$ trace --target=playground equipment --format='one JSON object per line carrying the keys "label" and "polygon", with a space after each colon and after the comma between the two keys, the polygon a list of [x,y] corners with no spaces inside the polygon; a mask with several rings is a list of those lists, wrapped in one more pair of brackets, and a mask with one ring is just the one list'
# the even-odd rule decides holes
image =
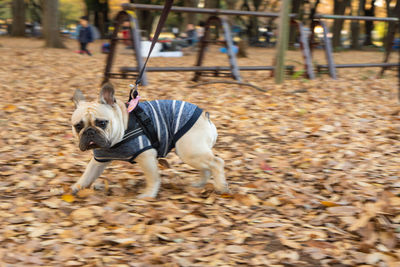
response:
{"label": "playground equipment", "polygon": [[[237,81],[241,81],[240,71],[274,71],[275,66],[238,66],[235,54],[233,51],[233,42],[230,27],[226,19],[218,15],[246,15],[275,18],[280,17],[278,13],[228,10],[200,8],[180,7],[171,7],[171,12],[183,12],[190,13],[207,14],[211,15],[206,23],[204,34],[200,41],[200,48],[195,66],[185,67],[150,67],[146,68],[146,72],[168,72],[181,71],[195,72],[193,79],[195,82],[202,76],[225,77],[231,77]],[[142,4],[122,4],[124,10],[119,12],[114,21],[114,30],[111,38],[110,49],[104,74],[104,82],[111,78],[130,79],[136,78],[138,71],[142,68],[143,64],[141,56],[141,40],[139,32],[139,26],[135,17],[129,14],[129,10],[150,10],[155,11],[163,9],[163,6]],[[118,33],[123,22],[128,20],[131,23],[129,28],[131,40],[134,46],[137,67],[121,67],[119,72],[111,72],[117,41],[127,40],[123,38],[118,38]],[[223,42],[226,48],[229,61],[229,66],[202,66],[205,53],[207,46],[211,43],[215,43],[218,41],[210,39],[210,25],[215,25],[222,30],[225,39]],[[309,50],[307,42],[302,42],[303,53],[306,60],[306,67],[311,65],[310,53],[303,52]],[[292,73],[294,70],[294,66],[285,66],[286,70]],[[145,73],[142,78],[142,84],[147,85],[147,78]],[[299,24],[300,33],[303,33],[303,25]],[[312,67],[309,75],[313,76]],[[290,17],[294,18],[296,14],[291,14]]]}
{"label": "playground equipment", "polygon": [[329,19],[352,20],[373,21],[395,22],[399,28],[399,19],[391,17],[386,18],[382,18],[365,16],[355,16],[333,15],[323,15],[319,14],[315,15],[311,28],[310,47],[313,48],[314,34],[314,28],[318,25],[322,26],[323,32],[324,47],[327,64],[321,64],[317,65],[317,72],[321,72],[324,70],[328,69],[331,78],[336,79],[337,75],[336,68],[351,68],[374,67],[382,67],[381,76],[385,69],[393,67],[400,67],[400,63],[388,63],[389,56],[391,52],[395,34],[395,30],[389,34],[389,44],[386,48],[385,58],[383,63],[365,63],[343,64],[335,64],[332,51],[333,51],[331,42],[328,36],[329,31],[324,20]]}

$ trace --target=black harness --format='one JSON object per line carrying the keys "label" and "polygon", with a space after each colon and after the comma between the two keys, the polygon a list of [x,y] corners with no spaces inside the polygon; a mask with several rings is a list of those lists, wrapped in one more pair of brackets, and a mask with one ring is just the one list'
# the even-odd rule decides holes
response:
{"label": "black harness", "polygon": [[[150,118],[143,110],[138,104],[129,114],[128,129],[126,130],[122,141],[112,147],[118,146],[124,143],[128,140],[138,137],[144,133],[149,139],[151,143],[153,148],[157,149],[159,146],[159,141],[153,124]],[[173,0],[166,0],[165,3],[164,8],[160,17],[151,45],[148,55],[144,64],[141,69],[137,78],[135,82],[135,86],[130,90],[128,104],[132,99],[136,99],[138,95],[137,88],[140,83],[152,51],[156,43],[167,18],[169,12],[173,4]]]}
{"label": "black harness", "polygon": [[[138,104],[130,114],[129,119],[130,122],[134,118],[140,126],[143,134],[144,131],[144,133],[149,139],[153,147],[153,148],[157,149],[159,146],[159,141],[153,124],[151,119],[150,118],[143,110]],[[135,134],[135,137],[139,136],[141,134]],[[129,122],[128,124],[128,130],[129,128]]]}
{"label": "black harness", "polygon": [[159,145],[158,137],[151,119],[143,110],[138,104],[133,111],[129,113],[128,126],[121,141],[111,147],[116,148],[127,142],[132,139],[134,139],[144,134],[148,137],[150,141],[153,148],[158,149]]}

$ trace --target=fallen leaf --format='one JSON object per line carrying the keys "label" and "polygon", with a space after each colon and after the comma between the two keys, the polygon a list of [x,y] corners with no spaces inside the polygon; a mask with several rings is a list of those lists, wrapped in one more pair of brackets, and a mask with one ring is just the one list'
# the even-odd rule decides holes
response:
{"label": "fallen leaf", "polygon": [[65,201],[66,202],[71,203],[75,201],[75,197],[73,195],[65,194],[63,195],[62,195],[61,199]]}
{"label": "fallen leaf", "polygon": [[230,253],[244,253],[246,252],[246,248],[245,250],[242,246],[234,245],[229,245],[225,247],[225,251],[229,252]]}
{"label": "fallen leaf", "polygon": [[3,107],[3,110],[8,112],[12,112],[16,110],[17,108],[17,106],[10,104],[11,105],[7,105]]}
{"label": "fallen leaf", "polygon": [[328,201],[322,201],[320,202],[323,206],[328,207],[332,207],[339,206],[341,205],[334,202]]}
{"label": "fallen leaf", "polygon": [[86,189],[82,189],[77,192],[77,196],[80,198],[85,198],[90,196],[96,193],[95,192],[93,189],[85,188]]}

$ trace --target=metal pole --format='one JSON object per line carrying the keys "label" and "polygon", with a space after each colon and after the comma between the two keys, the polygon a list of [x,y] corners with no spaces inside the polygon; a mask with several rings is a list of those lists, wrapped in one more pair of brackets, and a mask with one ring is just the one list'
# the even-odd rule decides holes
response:
{"label": "metal pole", "polygon": [[[142,52],[141,47],[141,36],[139,30],[139,25],[137,20],[136,17],[129,15],[131,26],[131,40],[133,41],[133,45],[135,50],[135,55],[137,64],[139,69],[143,69],[142,68],[144,64],[141,52]],[[148,85],[146,71],[145,71],[142,76],[142,80],[141,82],[143,86]]]}
{"label": "metal pole", "polygon": [[312,62],[312,58],[310,49],[309,44],[310,43],[308,38],[310,38],[311,37],[307,36],[306,35],[302,21],[297,23],[298,27],[300,36],[300,42],[303,55],[305,62],[305,66],[307,73],[308,78],[312,80],[313,79],[315,79],[315,76]]}
{"label": "metal pole", "polygon": [[291,4],[291,0],[283,0],[281,7],[279,22],[279,27],[277,47],[276,61],[275,76],[275,83],[280,84],[283,82],[285,73],[285,55],[288,48],[289,34],[289,12]]}
{"label": "metal pole", "polygon": [[333,56],[332,46],[330,37],[328,35],[328,29],[324,21],[320,21],[320,25],[321,25],[323,29],[324,43],[325,53],[328,64],[329,72],[332,79],[337,79],[336,73],[336,69],[334,61]]}
{"label": "metal pole", "polygon": [[[208,46],[208,42],[210,37],[210,27],[213,20],[217,20],[218,23],[218,17],[214,16],[210,16],[206,22],[204,29],[203,37],[201,38],[200,42],[200,46],[196,63],[195,67],[196,66],[201,66],[202,64],[206,48]],[[200,71],[196,71],[192,80],[194,81],[198,81],[202,73]]]}
{"label": "metal pole", "polygon": [[335,19],[350,20],[354,20],[373,21],[387,21],[385,22],[391,21],[395,22],[399,21],[399,19],[394,17],[388,17],[382,18],[384,17],[378,18],[380,17],[362,16],[355,16],[337,15],[324,15],[319,14],[315,15],[316,20],[317,19]]}
{"label": "metal pole", "polygon": [[114,25],[114,32],[113,30],[110,46],[110,50],[107,57],[103,80],[102,83],[104,83],[108,81],[110,77],[110,74],[114,58],[116,47],[118,36],[118,32],[120,27],[122,23],[122,19],[127,16],[127,15],[126,11],[120,11],[116,16],[114,20],[113,27]]}
{"label": "metal pole", "polygon": [[235,80],[241,81],[240,73],[239,70],[236,59],[236,56],[233,50],[233,41],[232,39],[230,26],[225,18],[221,18],[220,21],[221,22],[224,33],[227,51],[227,52],[229,59],[232,75],[233,76]]}
{"label": "metal pole", "polygon": [[[171,9],[172,12],[196,13],[200,14],[223,15],[246,15],[266,17],[272,17],[279,18],[279,13],[265,12],[248,11],[230,10],[219,9],[205,8],[181,7],[174,6]],[[152,10],[154,11],[163,9],[163,6],[159,5],[137,4],[133,4],[125,3],[121,5],[124,10]],[[295,18],[298,14],[290,14],[290,17]]]}

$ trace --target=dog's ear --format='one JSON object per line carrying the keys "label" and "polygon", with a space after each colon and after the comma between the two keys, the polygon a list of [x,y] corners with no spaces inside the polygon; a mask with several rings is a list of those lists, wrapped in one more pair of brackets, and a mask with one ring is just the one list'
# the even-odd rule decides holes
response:
{"label": "dog's ear", "polygon": [[103,85],[100,92],[100,103],[104,104],[113,105],[116,101],[114,97],[114,88],[112,84],[108,82],[104,84]]}
{"label": "dog's ear", "polygon": [[85,100],[85,96],[83,95],[82,91],[81,91],[78,89],[76,89],[72,98],[73,101],[75,105],[75,109],[77,107],[80,101],[84,101]]}

